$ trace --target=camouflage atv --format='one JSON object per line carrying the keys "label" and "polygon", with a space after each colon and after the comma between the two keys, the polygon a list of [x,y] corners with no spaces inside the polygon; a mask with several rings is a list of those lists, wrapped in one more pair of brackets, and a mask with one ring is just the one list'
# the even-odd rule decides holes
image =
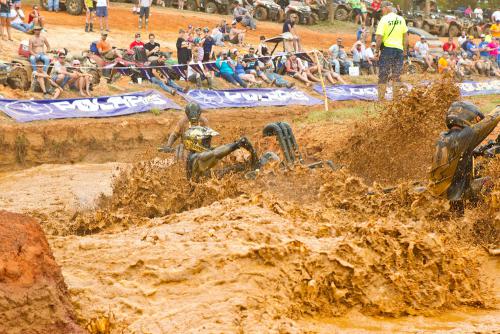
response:
{"label": "camouflage atv", "polygon": [[0,85],[8,86],[13,89],[20,89],[27,90],[30,86],[30,78],[31,72],[28,74],[23,65],[19,62],[15,62],[8,64],[0,62]]}

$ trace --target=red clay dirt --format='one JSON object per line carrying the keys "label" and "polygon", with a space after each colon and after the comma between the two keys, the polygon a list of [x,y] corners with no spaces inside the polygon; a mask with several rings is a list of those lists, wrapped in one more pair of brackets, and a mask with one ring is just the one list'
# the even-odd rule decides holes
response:
{"label": "red clay dirt", "polygon": [[53,256],[43,232],[38,223],[33,219],[24,215],[0,211],[0,334],[35,334],[49,333],[54,334],[85,333],[82,329],[76,324],[66,285],[60,269]]}

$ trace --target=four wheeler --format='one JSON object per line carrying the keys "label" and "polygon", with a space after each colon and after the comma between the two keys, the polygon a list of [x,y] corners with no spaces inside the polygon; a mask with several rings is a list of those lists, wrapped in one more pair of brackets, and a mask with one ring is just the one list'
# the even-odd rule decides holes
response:
{"label": "four wheeler", "polygon": [[290,3],[285,9],[285,16],[288,20],[294,14],[298,19],[297,23],[302,24],[315,24],[315,20],[311,14],[312,14],[311,8],[302,2],[298,1],[290,1]]}
{"label": "four wheeler", "polygon": [[[84,0],[59,0],[59,7],[61,8],[65,8],[66,12],[67,12],[72,15],[81,15],[84,11]],[[48,0],[40,0],[40,6],[46,10],[48,9]]]}
{"label": "four wheeler", "polygon": [[323,21],[327,20],[329,15],[328,9],[324,4],[317,2],[319,1],[315,1],[309,5],[312,11],[312,15],[314,16],[316,22]]}
{"label": "four wheeler", "polygon": [[27,71],[24,67],[25,65],[17,61],[13,61],[13,63],[7,64],[0,62],[0,85],[7,85],[13,89],[20,89],[27,90],[30,86],[31,69],[29,66],[29,77]]}
{"label": "four wheeler", "polygon": [[263,21],[268,19],[272,21],[280,22],[284,21],[284,12],[282,8],[278,4],[271,0],[255,0],[253,3],[254,8],[253,13],[254,11],[254,17],[256,20]]}
{"label": "four wheeler", "polygon": [[349,21],[352,17],[352,8],[349,3],[345,0],[332,0],[333,2],[333,9],[334,13],[333,16],[335,20],[344,21]]}
{"label": "four wheeler", "polygon": [[231,15],[232,13],[233,6],[232,5],[232,1],[228,0],[210,0],[205,3],[205,11],[208,13],[212,14],[216,13],[225,14]]}

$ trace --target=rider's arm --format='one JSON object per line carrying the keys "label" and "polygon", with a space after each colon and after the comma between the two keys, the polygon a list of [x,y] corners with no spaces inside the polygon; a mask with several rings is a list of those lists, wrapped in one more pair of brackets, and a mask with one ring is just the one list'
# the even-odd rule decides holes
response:
{"label": "rider's arm", "polygon": [[50,45],[47,38],[44,38],[44,43],[47,48],[47,51],[51,50]]}
{"label": "rider's arm", "polygon": [[493,131],[500,121],[500,107],[497,107],[493,113],[487,116],[482,120],[476,124],[471,126],[474,134],[471,140],[471,144],[474,149],[477,146]]}
{"label": "rider's arm", "polygon": [[31,38],[29,41],[29,50],[30,54],[36,56],[36,54],[33,49],[33,42]]}

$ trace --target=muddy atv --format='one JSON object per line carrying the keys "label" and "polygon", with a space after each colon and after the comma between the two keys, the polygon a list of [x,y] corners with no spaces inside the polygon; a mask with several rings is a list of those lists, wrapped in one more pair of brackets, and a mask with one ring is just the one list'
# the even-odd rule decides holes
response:
{"label": "muddy atv", "polygon": [[29,68],[29,76],[28,71],[23,68],[23,64],[17,62],[13,62],[10,64],[0,63],[0,85],[8,86],[13,89],[18,89],[27,90],[30,86],[31,68]]}
{"label": "muddy atv", "polygon": [[[67,13],[68,13],[72,15],[81,15],[84,11],[84,0],[59,0],[59,5],[61,9],[65,9]],[[48,10],[48,0],[40,0],[40,6],[46,10]]]}
{"label": "muddy atv", "polygon": [[307,5],[302,2],[298,1],[291,1],[289,5],[285,9],[285,15],[286,19],[290,19],[293,15],[298,18],[297,22],[300,24],[308,25],[316,24],[317,22],[312,14],[311,8]]}
{"label": "muddy atv", "polygon": [[227,0],[211,0],[205,3],[205,12],[211,14],[217,14],[215,13],[231,15],[233,9],[231,1]]}
{"label": "muddy atv", "polygon": [[327,7],[316,2],[312,4],[311,3],[310,7],[312,11],[312,15],[316,21],[317,22],[321,21],[325,21],[328,19],[329,15],[329,13]]}
{"label": "muddy atv", "polygon": [[277,22],[281,22],[284,21],[284,12],[278,4],[271,0],[255,0],[253,4],[254,6],[253,10],[255,19],[261,21],[269,20]]}
{"label": "muddy atv", "polygon": [[335,20],[342,21],[347,21],[351,20],[353,14],[352,8],[349,3],[345,0],[333,0],[333,16]]}

